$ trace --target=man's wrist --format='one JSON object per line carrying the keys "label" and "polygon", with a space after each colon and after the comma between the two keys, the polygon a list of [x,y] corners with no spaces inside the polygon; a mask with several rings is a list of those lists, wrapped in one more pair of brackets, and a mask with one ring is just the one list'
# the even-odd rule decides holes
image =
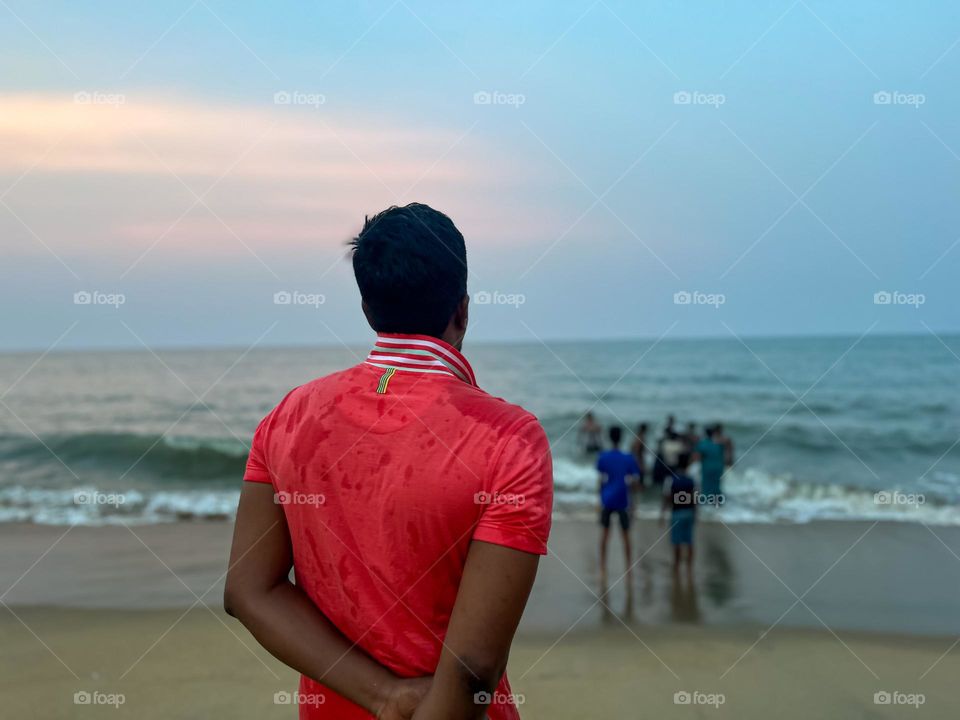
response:
{"label": "man's wrist", "polygon": [[374,680],[369,689],[369,699],[365,708],[376,717],[380,717],[383,710],[392,696],[396,693],[399,688],[400,679],[391,673],[384,671],[381,676]]}

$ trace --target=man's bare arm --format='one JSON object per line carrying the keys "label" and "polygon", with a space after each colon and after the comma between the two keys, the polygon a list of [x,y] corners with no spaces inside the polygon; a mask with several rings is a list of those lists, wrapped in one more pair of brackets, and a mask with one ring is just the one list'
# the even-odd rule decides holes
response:
{"label": "man's bare arm", "polygon": [[487,708],[485,704],[475,702],[476,693],[493,693],[505,670],[511,644],[535,578],[540,556],[474,540],[471,545],[434,680],[423,702],[414,714],[414,720],[445,720],[452,718],[467,720],[483,718]]}
{"label": "man's bare arm", "polygon": [[282,507],[274,502],[274,490],[270,484],[244,482],[238,511],[224,596],[224,610],[242,622],[264,648],[290,667],[320,682],[384,720],[408,719],[429,686],[429,678],[401,680],[344,637],[302,590],[288,580],[292,564],[292,551],[289,533]]}

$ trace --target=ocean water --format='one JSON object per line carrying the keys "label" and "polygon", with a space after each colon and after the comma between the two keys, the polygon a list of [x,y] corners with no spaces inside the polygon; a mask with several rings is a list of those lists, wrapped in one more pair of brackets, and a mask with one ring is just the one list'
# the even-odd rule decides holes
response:
{"label": "ocean water", "polygon": [[[704,518],[729,522],[805,522],[816,519],[883,519],[960,526],[960,359],[960,337],[821,338],[688,340],[467,344],[465,350],[485,390],[526,406],[542,420],[554,450],[557,516],[589,515],[595,502],[596,474],[575,443],[578,420],[590,408],[604,425],[650,423],[651,444],[668,412],[676,415],[680,424],[722,421],[736,445],[738,462],[726,479],[727,503]],[[43,357],[25,352],[0,356],[0,522],[27,521],[51,524],[155,523],[187,518],[227,518],[234,512],[248,443],[257,422],[291,387],[358,361],[367,349],[361,348],[273,348],[163,351],[62,352]],[[655,497],[639,507],[640,515],[656,515]]]}

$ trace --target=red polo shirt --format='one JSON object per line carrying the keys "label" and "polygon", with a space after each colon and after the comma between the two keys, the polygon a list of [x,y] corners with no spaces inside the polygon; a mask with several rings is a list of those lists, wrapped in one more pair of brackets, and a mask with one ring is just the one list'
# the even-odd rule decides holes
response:
{"label": "red polo shirt", "polygon": [[[412,677],[434,673],[471,542],[477,540],[544,555],[551,521],[553,481],[549,443],[534,415],[480,390],[468,360],[449,344],[429,336],[380,334],[366,362],[295,388],[258,426],[243,480],[272,483],[283,506],[292,539],[296,580],[322,612],[350,640],[399,676]],[[305,676],[300,683],[300,718],[371,718],[361,708]],[[492,720],[519,718],[505,675],[488,713]]]}

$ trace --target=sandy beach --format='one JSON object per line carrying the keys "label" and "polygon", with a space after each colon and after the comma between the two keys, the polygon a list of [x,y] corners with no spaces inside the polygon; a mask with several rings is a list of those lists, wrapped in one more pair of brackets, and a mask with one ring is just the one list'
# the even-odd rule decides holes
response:
{"label": "sandy beach", "polygon": [[[554,636],[524,632],[516,642],[508,670],[517,693],[523,695],[522,715],[526,718],[712,717],[851,718],[904,717],[915,708],[874,705],[874,692],[924,693],[926,702],[918,709],[923,717],[955,717],[960,706],[953,681],[960,668],[960,655],[950,654],[920,679],[950,645],[946,639],[921,639],[882,635],[844,634],[843,644],[826,631],[776,629],[747,652],[760,635],[757,629],[714,629],[669,626],[645,629],[641,639],[614,628],[591,632],[572,631],[557,644]],[[237,622],[215,610],[197,608],[191,611],[16,610],[30,631],[8,612],[0,620],[5,669],[0,684],[5,717],[68,718],[88,716],[99,709],[74,705],[75,692],[123,694],[121,707],[100,708],[109,717],[162,718],[292,718],[293,709],[274,702],[275,694],[295,689],[297,676],[257,647]],[[674,703],[675,692],[723,694],[724,704],[693,707]]]}
{"label": "sandy beach", "polygon": [[[527,718],[608,718],[633,716],[702,717],[901,717],[915,706],[874,704],[874,693],[889,692],[896,702],[924,699],[918,711],[928,717],[954,717],[960,707],[953,680],[960,667],[960,652],[952,648],[957,635],[955,591],[960,585],[960,531],[894,523],[816,523],[788,526],[703,524],[700,530],[701,561],[692,585],[672,579],[660,525],[640,522],[634,534],[643,553],[628,587],[625,579],[600,596],[594,567],[596,527],[590,522],[559,521],[511,657],[509,672]],[[0,584],[6,589],[0,622],[5,672],[0,680],[5,716],[48,718],[78,717],[94,710],[75,705],[74,693],[89,693],[92,702],[123,703],[109,709],[119,717],[293,717],[291,707],[275,703],[274,695],[295,689],[296,677],[257,646],[240,625],[219,608],[230,523],[208,522],[133,527],[72,528],[13,525],[0,527]],[[622,574],[617,543],[613,544],[611,579]]]}

